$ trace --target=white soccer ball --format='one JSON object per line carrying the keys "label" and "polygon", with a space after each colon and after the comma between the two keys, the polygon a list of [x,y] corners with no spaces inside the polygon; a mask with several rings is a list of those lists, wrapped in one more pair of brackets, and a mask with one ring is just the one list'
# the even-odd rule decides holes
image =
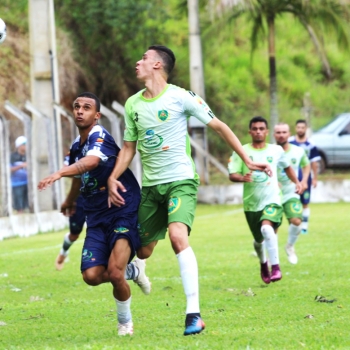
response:
{"label": "white soccer ball", "polygon": [[0,18],[0,44],[3,43],[6,37],[6,25],[4,21]]}

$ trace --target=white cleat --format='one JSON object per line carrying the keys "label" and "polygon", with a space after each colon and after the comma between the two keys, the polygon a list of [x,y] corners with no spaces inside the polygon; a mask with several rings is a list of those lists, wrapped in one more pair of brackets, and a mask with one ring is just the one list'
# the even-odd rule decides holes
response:
{"label": "white cleat", "polygon": [[151,284],[148,277],[146,276],[145,271],[146,264],[144,260],[137,258],[133,263],[138,269],[139,270],[139,274],[137,278],[133,281],[141,288],[142,292],[146,295],[150,294],[151,290]]}
{"label": "white cleat", "polygon": [[133,335],[133,322],[130,320],[129,322],[122,324],[123,323],[118,323],[118,327],[117,325],[118,331],[118,335],[122,336],[129,335]]}
{"label": "white cleat", "polygon": [[285,246],[285,250],[287,254],[288,260],[291,264],[297,264],[298,260],[297,256],[294,249],[294,246],[288,244]]}

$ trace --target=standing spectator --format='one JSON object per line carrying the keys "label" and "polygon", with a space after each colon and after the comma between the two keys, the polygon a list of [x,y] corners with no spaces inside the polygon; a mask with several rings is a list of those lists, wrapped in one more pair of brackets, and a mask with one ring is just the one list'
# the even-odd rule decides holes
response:
{"label": "standing spectator", "polygon": [[[321,158],[319,154],[318,149],[312,144],[308,140],[306,134],[307,128],[308,126],[306,120],[301,119],[296,121],[296,135],[291,137],[289,140],[289,143],[302,147],[305,151],[310,161],[311,165],[311,172],[308,179],[308,187],[301,196],[301,200],[303,207],[303,212],[302,227],[301,234],[308,234],[308,223],[310,215],[310,211],[309,204],[311,196],[311,187],[315,188],[317,185],[318,163]],[[302,178],[302,171],[300,167],[298,176],[300,181]]]}
{"label": "standing spectator", "polygon": [[16,150],[13,154],[12,152],[10,161],[11,165],[11,181],[12,189],[13,207],[18,213],[22,213],[28,206],[28,178],[27,174],[26,151],[26,144],[27,140],[25,136],[19,136],[15,141]]}

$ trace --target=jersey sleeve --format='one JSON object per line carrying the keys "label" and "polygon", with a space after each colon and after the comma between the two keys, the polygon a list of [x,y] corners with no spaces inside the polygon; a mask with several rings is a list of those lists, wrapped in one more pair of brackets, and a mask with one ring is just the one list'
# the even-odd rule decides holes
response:
{"label": "jersey sleeve", "polygon": [[277,164],[277,167],[284,169],[290,166],[290,162],[285,153],[282,147],[281,146],[277,146],[278,148],[278,152],[279,156]]}
{"label": "jersey sleeve", "polygon": [[312,146],[312,148],[310,150],[310,154],[309,156],[310,162],[315,162],[320,160],[321,159],[320,155],[316,146]]}
{"label": "jersey sleeve", "polygon": [[107,162],[108,158],[105,153],[105,148],[104,144],[105,140],[105,134],[102,129],[100,131],[98,130],[89,135],[88,150],[86,154],[86,156],[91,156],[91,155],[99,157],[103,162]]}
{"label": "jersey sleeve", "polygon": [[310,161],[305,152],[303,152],[303,155],[300,161],[300,167],[303,168],[309,164],[310,164]]}
{"label": "jersey sleeve", "polygon": [[183,98],[183,105],[184,113],[190,116],[196,117],[199,120],[205,124],[208,124],[215,116],[213,112],[212,112],[210,108],[202,98],[191,91],[186,91]]}
{"label": "jersey sleeve", "polygon": [[244,164],[242,160],[236,152],[233,152],[230,158],[229,157],[228,168],[229,174],[232,174],[237,173],[243,175],[244,170],[243,168]]}
{"label": "jersey sleeve", "polygon": [[136,141],[138,140],[138,136],[137,127],[134,121],[134,118],[132,109],[130,99],[128,99],[125,106],[125,112],[124,116],[125,124],[124,137],[124,141]]}

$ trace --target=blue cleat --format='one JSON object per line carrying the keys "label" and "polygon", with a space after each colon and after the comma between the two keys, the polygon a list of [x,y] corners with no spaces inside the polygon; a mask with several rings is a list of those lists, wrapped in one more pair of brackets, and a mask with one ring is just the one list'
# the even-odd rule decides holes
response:
{"label": "blue cleat", "polygon": [[301,234],[308,234],[308,230],[306,229],[302,229],[301,232]]}
{"label": "blue cleat", "polygon": [[205,328],[205,324],[201,318],[202,317],[196,316],[192,321],[192,323],[186,326],[184,333],[185,336],[189,335],[198,334],[204,330]]}

